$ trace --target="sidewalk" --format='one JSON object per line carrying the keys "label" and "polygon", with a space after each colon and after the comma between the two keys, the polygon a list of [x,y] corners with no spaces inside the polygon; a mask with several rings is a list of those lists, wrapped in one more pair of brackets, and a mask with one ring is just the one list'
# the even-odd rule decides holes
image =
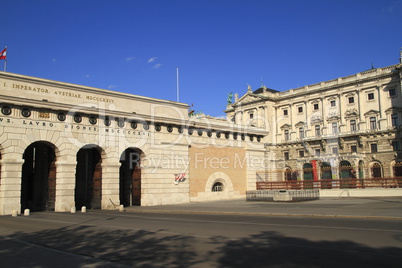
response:
{"label": "sidewalk", "polygon": [[402,197],[388,197],[380,198],[377,197],[373,198],[324,198],[317,200],[298,202],[262,202],[246,201],[242,199],[193,203],[171,205],[139,207],[128,207],[124,209],[129,212],[169,213],[191,213],[210,214],[255,215],[278,216],[294,216],[317,217],[332,217],[355,218],[372,218],[397,219],[402,220]]}

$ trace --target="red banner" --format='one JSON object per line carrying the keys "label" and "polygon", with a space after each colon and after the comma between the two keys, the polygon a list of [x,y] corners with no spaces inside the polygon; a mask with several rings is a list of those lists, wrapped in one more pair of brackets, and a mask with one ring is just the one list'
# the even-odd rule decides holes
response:
{"label": "red banner", "polygon": [[317,161],[315,160],[310,161],[312,162],[313,171],[313,175],[314,181],[318,181],[317,165]]}

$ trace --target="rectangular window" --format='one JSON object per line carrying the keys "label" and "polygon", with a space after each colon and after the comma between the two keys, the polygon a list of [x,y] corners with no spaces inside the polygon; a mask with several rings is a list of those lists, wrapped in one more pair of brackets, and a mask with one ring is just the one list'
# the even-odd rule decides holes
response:
{"label": "rectangular window", "polygon": [[338,154],[338,148],[336,147],[332,147],[332,154]]}
{"label": "rectangular window", "polygon": [[315,149],[315,156],[320,156],[320,149]]}
{"label": "rectangular window", "polygon": [[284,152],[284,160],[289,160],[289,152]]}
{"label": "rectangular window", "polygon": [[304,151],[299,151],[299,157],[304,157]]}
{"label": "rectangular window", "polygon": [[338,134],[338,126],[336,122],[335,122],[333,123],[332,124],[332,133],[334,134]]}
{"label": "rectangular window", "polygon": [[330,101],[330,103],[331,107],[335,107],[336,106],[336,102],[337,101],[334,100]]}
{"label": "rectangular window", "polygon": [[319,108],[319,103],[318,105],[317,103],[313,105],[314,110],[318,110]]}
{"label": "rectangular window", "polygon": [[375,130],[377,128],[376,123],[376,117],[370,117],[370,130]]}
{"label": "rectangular window", "polygon": [[354,153],[358,152],[357,151],[357,146],[355,145],[353,145],[349,148],[351,148],[351,152]]}
{"label": "rectangular window", "polygon": [[283,110],[284,117],[285,116],[289,115],[288,114],[288,110]]}
{"label": "rectangular window", "polygon": [[318,125],[316,125],[315,128],[315,134],[317,137],[321,136],[320,126]]}
{"label": "rectangular window", "polygon": [[299,129],[299,138],[302,139],[304,138],[304,128],[302,127],[300,128]]}
{"label": "rectangular window", "polygon": [[303,111],[303,107],[298,107],[298,113],[302,113]]}
{"label": "rectangular window", "polygon": [[350,131],[353,132],[357,131],[356,120],[350,120]]}
{"label": "rectangular window", "polygon": [[354,97],[350,97],[349,96],[348,101],[349,104],[354,103]]}
{"label": "rectangular window", "polygon": [[285,140],[288,141],[290,139],[289,134],[289,130],[284,130],[284,132]]}
{"label": "rectangular window", "polygon": [[253,113],[250,113],[249,117],[250,115],[250,119],[253,119]]}
{"label": "rectangular window", "polygon": [[368,93],[368,94],[367,97],[368,95],[368,100],[374,100],[374,93]]}
{"label": "rectangular window", "polygon": [[393,152],[394,151],[398,151],[402,149],[400,149],[400,145],[399,141],[392,141]]}
{"label": "rectangular window", "polygon": [[394,88],[392,89],[390,89],[389,92],[389,97],[393,97],[396,96],[396,89]]}
{"label": "rectangular window", "polygon": [[378,152],[377,145],[378,144],[374,144],[374,143],[370,145],[371,149],[371,153],[377,153]]}
{"label": "rectangular window", "polygon": [[394,114],[396,113],[392,114],[391,115],[391,123],[393,127],[397,127],[398,125],[398,114]]}

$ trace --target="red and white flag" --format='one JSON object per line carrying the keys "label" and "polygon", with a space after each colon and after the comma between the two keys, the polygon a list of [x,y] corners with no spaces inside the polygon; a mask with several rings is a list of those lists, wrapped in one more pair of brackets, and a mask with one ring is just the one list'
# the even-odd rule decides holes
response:
{"label": "red and white flag", "polygon": [[185,175],[187,174],[183,173],[178,173],[180,174],[174,174],[175,176],[175,181],[177,182],[181,182],[185,181]]}
{"label": "red and white flag", "polygon": [[7,48],[3,48],[5,49],[0,53],[0,61],[2,59],[6,60],[6,52]]}

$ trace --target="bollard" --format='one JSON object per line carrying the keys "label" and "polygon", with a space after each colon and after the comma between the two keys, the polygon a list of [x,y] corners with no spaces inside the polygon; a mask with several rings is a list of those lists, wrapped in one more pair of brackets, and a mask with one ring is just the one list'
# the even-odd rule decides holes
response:
{"label": "bollard", "polygon": [[24,212],[24,216],[29,216],[30,214],[30,209],[25,209]]}
{"label": "bollard", "polygon": [[76,213],[76,207],[71,207],[71,213]]}
{"label": "bollard", "polygon": [[83,213],[86,213],[86,206],[83,206],[81,209],[82,214]]}
{"label": "bollard", "polygon": [[124,212],[124,205],[120,205],[119,208],[119,212]]}
{"label": "bollard", "polygon": [[18,211],[17,210],[13,210],[12,213],[12,217],[17,217],[18,215]]}

